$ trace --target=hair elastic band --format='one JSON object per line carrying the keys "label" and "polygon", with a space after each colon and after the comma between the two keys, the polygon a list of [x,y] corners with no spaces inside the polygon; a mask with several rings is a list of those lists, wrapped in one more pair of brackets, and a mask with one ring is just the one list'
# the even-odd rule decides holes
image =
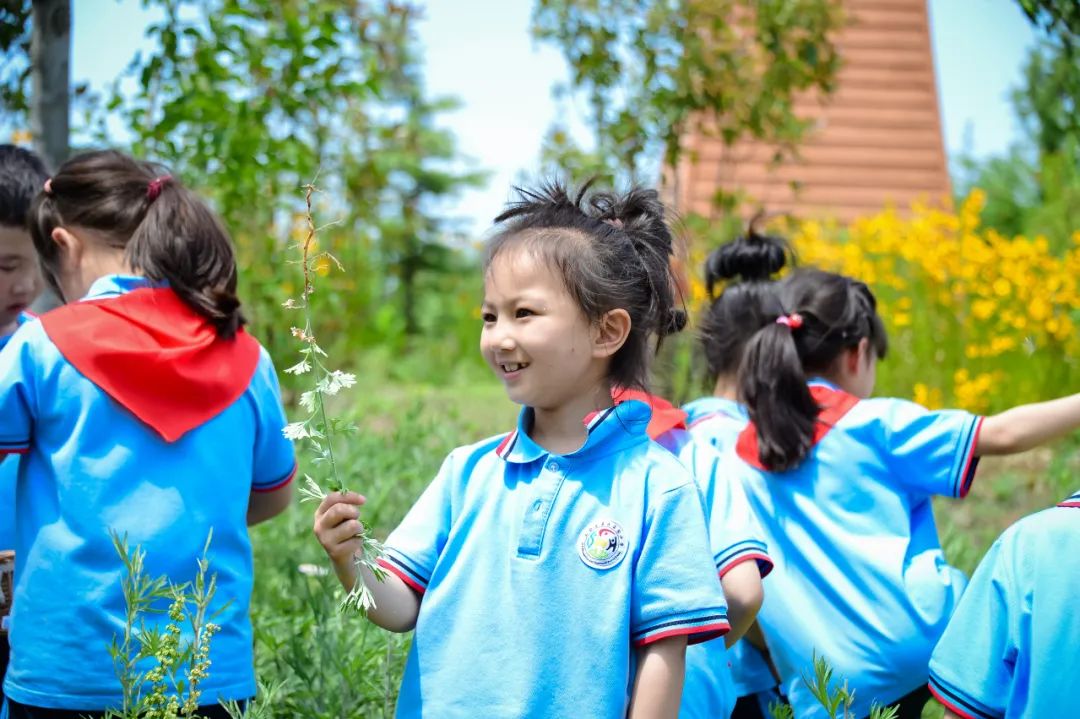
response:
{"label": "hair elastic band", "polygon": [[53,195],[52,184],[52,178],[47,178],[44,182],[43,187],[43,191],[48,195]]}
{"label": "hair elastic band", "polygon": [[776,324],[784,325],[788,327],[792,330],[795,330],[799,328],[803,325],[803,319],[801,315],[796,313],[793,313],[789,315],[781,315],[775,320]]}
{"label": "hair elastic band", "polygon": [[152,202],[158,197],[164,184],[172,179],[172,175],[163,175],[152,180],[148,183],[147,192],[147,199]]}

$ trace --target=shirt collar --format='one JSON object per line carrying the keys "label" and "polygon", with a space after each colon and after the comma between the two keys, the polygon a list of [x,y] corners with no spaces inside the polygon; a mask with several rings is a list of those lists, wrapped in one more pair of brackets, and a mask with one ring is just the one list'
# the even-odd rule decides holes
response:
{"label": "shirt collar", "polygon": [[683,408],[688,414],[688,424],[692,424],[709,416],[720,414],[739,420],[749,420],[748,412],[745,407],[734,400],[714,396],[700,398],[687,403]]}
{"label": "shirt collar", "polygon": [[1077,491],[1071,496],[1057,505],[1060,507],[1067,507],[1080,508],[1080,491]]}
{"label": "shirt collar", "polygon": [[[651,415],[651,408],[642,401],[630,400],[593,414],[586,425],[588,435],[585,444],[574,452],[561,456],[571,461],[591,456],[608,454],[647,441],[646,429]],[[516,463],[528,463],[547,457],[550,453],[538,445],[528,436],[527,428],[532,425],[533,410],[525,406],[519,415],[517,428],[506,437],[495,451],[505,461]]]}
{"label": "shirt collar", "polygon": [[815,386],[820,386],[828,388],[835,391],[840,391],[841,389],[839,386],[819,376],[815,376],[808,380],[808,385],[812,387]]}
{"label": "shirt collar", "polygon": [[129,275],[114,274],[101,277],[93,282],[83,300],[99,299],[107,297],[119,296],[136,289],[155,286],[155,283],[144,277]]}

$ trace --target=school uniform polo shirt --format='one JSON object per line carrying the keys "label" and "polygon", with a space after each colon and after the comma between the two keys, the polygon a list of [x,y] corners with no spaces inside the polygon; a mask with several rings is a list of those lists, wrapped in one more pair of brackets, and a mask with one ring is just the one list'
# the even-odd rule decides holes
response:
{"label": "school uniform polo shirt", "polygon": [[[0,355],[0,451],[22,453],[16,489],[16,580],[10,638],[12,653],[4,687],[5,694],[20,703],[56,709],[100,709],[118,704],[122,691],[107,649],[113,638],[123,633],[125,609],[121,583],[126,573],[109,534],[114,531],[145,552],[145,572],[150,577],[165,575],[178,584],[192,579],[210,530],[209,571],[217,576],[217,591],[209,611],[222,630],[212,638],[210,675],[202,682],[202,704],[255,695],[252,629],[248,613],[254,570],[245,517],[251,492],[274,489],[289,481],[295,469],[293,447],[281,434],[285,421],[272,362],[256,342],[250,376],[238,378],[238,397],[212,417],[185,430],[177,422],[190,419],[204,399],[184,407],[162,404],[159,417],[152,416],[153,381],[137,394],[124,394],[121,377],[101,373],[102,369],[143,364],[158,367],[160,396],[167,397],[177,389],[161,364],[184,351],[180,345],[141,353],[132,361],[130,343],[164,339],[185,322],[195,322],[173,293],[135,277],[107,276],[94,283],[84,301],[58,309],[21,328]],[[157,316],[143,324],[130,310],[172,306],[178,314]],[[109,349],[96,365],[83,363],[89,346]],[[116,328],[114,335],[86,330],[78,322]],[[57,341],[84,366],[78,370],[58,347]],[[146,623],[165,625],[167,615],[149,615]],[[119,395],[111,395],[88,378],[89,374]],[[228,365],[219,379],[230,382]],[[75,327],[64,325],[74,315]]]}
{"label": "school uniform polo shirt", "polygon": [[824,656],[833,666],[837,682],[846,679],[855,696],[853,716],[868,716],[872,701],[889,704],[925,684],[931,651],[942,633],[966,583],[963,574],[947,564],[939,543],[930,500],[933,495],[963,497],[970,485],[976,463],[974,450],[981,418],[958,410],[929,411],[911,402],[888,398],[859,400],[824,382],[811,382],[811,392],[822,409],[810,454],[797,468],[780,474],[763,470],[758,459],[756,430],[751,423],[740,435],[735,448],[743,463],[740,474],[748,499],[764,530],[770,553],[776,563],[758,618],[783,681],[785,691],[799,719],[826,716],[803,682],[803,674],[813,674],[812,656]]}
{"label": "school uniform polo shirt", "polygon": [[[744,407],[735,401],[718,397],[705,397],[690,402],[682,407],[688,413],[687,424],[692,437],[699,442],[712,446],[721,458],[717,477],[727,478],[728,484],[740,487],[737,495],[745,502],[745,496],[740,483],[734,481],[735,474],[723,471],[724,467],[740,462],[734,454],[734,448],[738,437],[750,419]],[[778,683],[762,653],[747,640],[742,639],[727,650],[727,658],[731,666],[731,678],[736,698],[774,689]],[[764,540],[755,518],[753,525],[764,548]],[[749,504],[745,503],[746,512],[753,514]]]}
{"label": "school uniform polo shirt", "polygon": [[[17,456],[4,460],[5,455],[0,454],[0,550],[9,550],[14,548],[14,501],[15,483],[18,461]],[[17,326],[20,327],[35,317],[23,311],[17,318]],[[14,333],[0,336],[0,352],[7,345]]]}
{"label": "school uniform polo shirt", "polygon": [[930,690],[952,712],[966,719],[1032,719],[1073,717],[1078,714],[1075,692],[1080,674],[1080,614],[1077,610],[1080,599],[1080,491],[1055,507],[1024,518],[1005,531],[983,558],[930,661]]}
{"label": "school uniform polo shirt", "polygon": [[533,411],[524,408],[516,431],[452,451],[436,477],[387,541],[385,567],[423,595],[397,706],[397,717],[579,717],[622,719],[628,709],[636,668],[636,650],[654,641],[682,634],[692,643],[719,636],[729,629],[724,601],[711,555],[701,503],[692,477],[673,455],[648,439],[645,430],[651,412],[644,403],[629,401],[597,414],[587,426],[588,438],[581,448],[564,456],[551,454],[529,439]]}
{"label": "school uniform polo shirt", "polygon": [[[691,472],[697,482],[703,501],[708,524],[714,563],[720,578],[740,563],[753,560],[764,578],[771,570],[772,566],[762,532],[749,506],[741,485],[730,480],[720,454],[705,442],[694,441],[687,430],[674,429],[657,438],[658,442],[678,457]],[[735,658],[721,640],[688,647],[684,687],[679,717],[683,719],[723,717],[729,716],[739,696],[732,677]]]}

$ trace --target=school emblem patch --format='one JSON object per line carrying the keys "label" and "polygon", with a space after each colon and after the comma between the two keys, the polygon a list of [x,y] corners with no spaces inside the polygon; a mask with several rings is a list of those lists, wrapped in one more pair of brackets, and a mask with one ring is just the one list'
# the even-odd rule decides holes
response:
{"label": "school emblem patch", "polygon": [[579,556],[586,565],[597,569],[604,570],[612,568],[619,564],[627,552],[627,545],[621,525],[617,521],[604,519],[592,522],[581,534],[578,543]]}

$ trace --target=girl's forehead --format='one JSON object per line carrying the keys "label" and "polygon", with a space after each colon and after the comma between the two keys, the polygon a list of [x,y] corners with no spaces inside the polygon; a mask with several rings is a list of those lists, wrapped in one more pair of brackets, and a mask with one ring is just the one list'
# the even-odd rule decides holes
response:
{"label": "girl's forehead", "polygon": [[486,269],[484,280],[486,293],[513,294],[527,290],[538,291],[565,291],[562,280],[556,273],[555,269],[540,255],[526,247],[507,248],[494,257]]}

